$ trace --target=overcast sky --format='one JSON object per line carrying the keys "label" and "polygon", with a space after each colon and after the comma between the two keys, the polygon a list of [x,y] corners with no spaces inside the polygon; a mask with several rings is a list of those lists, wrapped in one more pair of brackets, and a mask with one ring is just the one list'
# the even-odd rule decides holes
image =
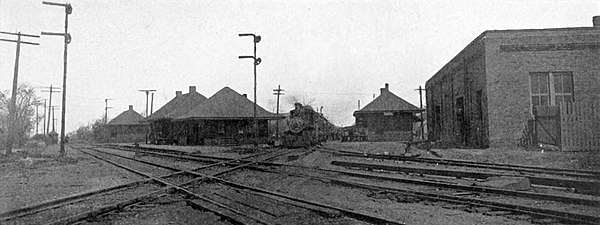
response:
{"label": "overcast sky", "polygon": [[[227,85],[252,99],[253,87],[253,68],[251,60],[239,60],[238,55],[252,55],[252,39],[238,37],[238,33],[252,32],[263,36],[257,48],[262,61],[258,68],[258,104],[274,112],[276,99],[272,90],[279,85],[285,90],[280,110],[287,111],[294,107],[289,100],[292,95],[300,99],[315,99],[313,106],[323,106],[323,112],[334,124],[347,126],[354,122],[352,115],[359,99],[364,107],[387,82],[392,92],[415,105],[419,106],[419,94],[414,89],[421,85],[470,42],[485,30],[506,29],[572,27],[588,27],[592,25],[592,16],[600,14],[600,0],[578,1],[479,1],[406,1],[262,1],[130,0],[126,1],[110,0],[76,0],[71,2],[74,11],[69,18],[69,31],[73,38],[69,48],[67,95],[67,132],[104,116],[104,98],[110,98],[109,120],[126,110],[129,104],[142,114],[145,109],[145,95],[138,89],[157,89],[154,101],[156,110],[174,97],[177,90],[187,93],[189,85],[195,85],[200,93],[208,97]],[[41,31],[62,32],[64,24],[64,8],[44,6],[37,0],[0,0],[0,30],[37,34]],[[54,85],[62,87],[62,69],[63,43],[60,37],[43,37],[39,40],[25,39],[40,42],[40,46],[22,46],[19,81],[35,87]],[[11,89],[16,44],[0,42],[0,90]],[[12,38],[3,34],[1,38]],[[58,110],[55,117],[60,118]]]}

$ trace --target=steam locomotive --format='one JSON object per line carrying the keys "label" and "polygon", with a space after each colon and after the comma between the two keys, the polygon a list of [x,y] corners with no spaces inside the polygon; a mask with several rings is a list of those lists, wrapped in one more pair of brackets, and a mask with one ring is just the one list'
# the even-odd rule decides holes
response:
{"label": "steam locomotive", "polygon": [[305,147],[317,145],[331,137],[336,127],[328,121],[322,114],[317,112],[310,106],[304,106],[300,103],[295,103],[295,108],[290,111],[290,115],[286,118],[284,123],[287,125],[282,138],[282,143],[285,147],[292,148]]}

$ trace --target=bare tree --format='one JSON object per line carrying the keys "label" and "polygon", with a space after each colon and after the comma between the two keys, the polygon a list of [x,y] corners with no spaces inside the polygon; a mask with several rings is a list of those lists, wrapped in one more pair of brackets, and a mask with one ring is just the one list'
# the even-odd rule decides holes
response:
{"label": "bare tree", "polygon": [[[36,96],[33,88],[26,84],[22,84],[17,88],[16,111],[16,117],[15,130],[16,132],[14,144],[17,146],[23,145],[28,138],[28,135],[35,125],[35,105],[40,99]],[[5,146],[6,140],[8,136],[9,129],[8,125],[10,120],[9,114],[10,102],[11,101],[9,91],[0,92],[0,142],[2,142],[1,146]],[[7,155],[11,153],[7,151]]]}
{"label": "bare tree", "polygon": [[314,98],[303,95],[290,95],[286,97],[288,103],[293,105],[293,104],[297,103],[301,103],[302,105],[309,106],[317,100]]}

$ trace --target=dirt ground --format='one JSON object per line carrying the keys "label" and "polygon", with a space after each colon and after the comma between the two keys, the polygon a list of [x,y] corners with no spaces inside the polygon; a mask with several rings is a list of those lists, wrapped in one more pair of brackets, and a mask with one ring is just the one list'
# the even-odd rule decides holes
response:
{"label": "dirt ground", "polygon": [[141,179],[140,177],[106,163],[99,161],[70,148],[67,149],[68,158],[62,159],[58,158],[58,144],[41,149],[35,149],[21,150],[29,152],[33,164],[29,166],[18,165],[18,162],[21,157],[21,152],[15,152],[11,158],[0,158],[0,213],[45,201],[51,200],[83,192],[101,189]]}
{"label": "dirt ground", "polygon": [[[30,167],[18,166],[19,153],[15,153],[13,157],[0,159],[0,213],[29,205],[70,195],[104,188],[142,179],[138,176],[68,148],[68,157],[65,161],[58,158],[58,146],[51,146],[44,149],[29,149],[33,163]],[[246,173],[232,176],[239,181],[248,182],[267,189],[280,191],[297,196],[351,209],[372,213],[412,224],[530,224],[523,220],[512,220],[506,217],[488,216],[478,213],[472,213],[439,206],[434,203],[429,204],[398,201],[397,197],[391,197],[368,191],[333,186],[322,182],[306,180],[302,181],[279,177],[271,180],[268,175],[254,175]],[[542,166],[562,168],[581,168],[578,159],[569,153],[555,152],[528,151],[521,149],[433,149],[444,158]],[[153,210],[132,214],[137,219],[126,215],[120,216],[111,222],[123,224],[142,222],[157,221],[180,224],[196,224],[200,220],[194,219],[192,209],[166,205]],[[322,147],[383,154],[404,154],[406,145],[396,142],[370,143],[366,142],[327,142]],[[317,151],[302,156],[287,163],[313,167],[330,167],[331,154]],[[170,148],[195,152],[199,150],[202,154],[228,156],[236,154],[230,148],[203,146],[203,148],[170,146]],[[419,154],[423,157],[436,157],[429,152],[411,147],[410,154]]]}

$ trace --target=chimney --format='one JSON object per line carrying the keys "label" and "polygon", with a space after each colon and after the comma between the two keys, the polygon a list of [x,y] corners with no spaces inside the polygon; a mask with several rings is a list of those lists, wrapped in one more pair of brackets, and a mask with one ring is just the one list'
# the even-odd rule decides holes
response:
{"label": "chimney", "polygon": [[600,16],[594,16],[593,19],[593,27],[600,28]]}
{"label": "chimney", "polygon": [[383,94],[385,90],[386,91],[389,91],[389,84],[387,83],[385,83],[385,87],[384,88],[380,88],[381,94]]}
{"label": "chimney", "polygon": [[176,91],[176,97],[178,97],[182,95],[182,91]]}
{"label": "chimney", "polygon": [[247,94],[243,94],[242,93],[243,97],[247,98]]}
{"label": "chimney", "polygon": [[129,105],[129,111],[133,111],[133,105]]}
{"label": "chimney", "polygon": [[195,93],[196,91],[196,86],[189,86],[189,93]]}

